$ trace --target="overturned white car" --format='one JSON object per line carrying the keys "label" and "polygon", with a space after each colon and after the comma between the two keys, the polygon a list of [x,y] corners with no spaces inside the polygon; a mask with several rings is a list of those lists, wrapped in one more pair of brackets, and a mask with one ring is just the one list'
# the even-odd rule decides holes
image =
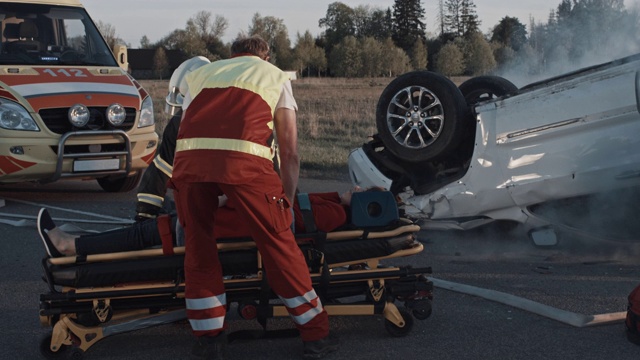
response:
{"label": "overturned white car", "polygon": [[349,171],[352,182],[362,187],[382,186],[390,189],[402,198],[406,215],[422,222],[423,228],[456,229],[469,229],[497,220],[511,220],[525,225],[538,245],[553,245],[556,241],[552,222],[535,214],[531,207],[547,202],[640,185],[640,54],[611,62],[583,69],[518,88],[506,79],[494,76],[484,76],[471,79],[457,87],[445,77],[426,71],[416,71],[399,76],[385,88],[378,103],[376,120],[378,133],[372,140],[352,152],[349,157]]}

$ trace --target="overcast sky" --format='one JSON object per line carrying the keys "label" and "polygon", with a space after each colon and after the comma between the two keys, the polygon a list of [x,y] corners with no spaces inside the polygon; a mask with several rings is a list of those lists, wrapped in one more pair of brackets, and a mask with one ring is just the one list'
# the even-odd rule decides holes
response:
{"label": "overcast sky", "polygon": [[[318,20],[326,15],[328,5],[336,1],[310,0],[162,0],[82,0],[85,7],[95,21],[111,24],[116,30],[116,34],[134,48],[137,48],[143,35],[147,36],[151,42],[156,42],[176,29],[184,29],[187,20],[203,9],[215,15],[223,15],[230,23],[223,40],[229,42],[241,31],[247,31],[254,13],[258,13],[262,16],[272,16],[282,19],[289,32],[293,46],[295,42],[297,33],[303,34],[308,29],[315,37],[323,30],[318,27]],[[486,32],[498,23],[505,16],[516,17],[527,27],[531,16],[537,22],[546,23],[551,10],[556,9],[561,0],[475,0],[476,10],[481,22],[481,31]],[[422,4],[426,11],[425,20],[428,32],[436,33],[437,23],[437,0],[423,0]],[[393,6],[394,0],[342,0],[341,2],[353,8],[364,4],[383,9]],[[638,4],[639,0],[624,0],[627,8]]]}

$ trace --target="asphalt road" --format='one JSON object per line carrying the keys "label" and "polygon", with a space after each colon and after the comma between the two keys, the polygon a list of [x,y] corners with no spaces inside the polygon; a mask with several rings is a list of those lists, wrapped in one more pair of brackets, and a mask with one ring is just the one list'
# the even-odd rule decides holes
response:
{"label": "asphalt road", "polygon": [[[600,359],[635,360],[640,358],[640,348],[626,341],[623,323],[619,321],[606,325],[581,327],[484,298],[437,287],[434,292],[433,315],[424,321],[416,320],[412,331],[405,337],[392,337],[385,330],[382,316],[331,317],[331,328],[341,338],[341,349],[328,359]],[[611,244],[593,247],[575,240],[552,249],[535,248],[517,231],[509,233],[490,227],[481,231],[465,232],[419,232],[419,240],[425,244],[425,251],[414,256],[386,261],[388,265],[432,266],[432,278],[501,292],[576,314],[591,315],[626,311],[626,296],[640,281],[640,258],[634,246]],[[133,218],[135,193],[107,194],[92,182],[69,181],[45,186],[23,185],[0,187],[0,198],[6,201],[0,209],[0,306],[0,352],[3,359],[39,359],[39,341],[52,330],[40,324],[38,314],[38,295],[47,291],[40,266],[44,251],[36,231],[34,219],[41,205],[48,207],[54,217],[90,221],[73,223],[83,228],[102,231],[116,226],[117,219],[129,220]],[[188,325],[182,322],[106,337],[86,352],[84,359],[185,359],[193,342]],[[301,342],[296,338],[234,342],[229,346],[230,359],[300,359]],[[350,186],[343,182],[317,181],[301,181],[302,192],[345,190]],[[231,330],[257,328],[255,321],[240,320],[233,310],[229,315]],[[269,328],[287,328],[291,324],[288,319],[273,319]],[[58,224],[71,224],[70,220],[57,220]]]}

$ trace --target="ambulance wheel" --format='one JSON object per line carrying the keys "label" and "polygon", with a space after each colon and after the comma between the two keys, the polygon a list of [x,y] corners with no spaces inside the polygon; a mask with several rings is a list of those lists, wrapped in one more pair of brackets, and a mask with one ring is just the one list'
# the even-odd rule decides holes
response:
{"label": "ambulance wheel", "polygon": [[137,171],[134,175],[128,176],[110,176],[99,178],[98,177],[97,181],[101,188],[107,192],[127,192],[136,189],[142,177],[143,173],[142,171]]}
{"label": "ambulance wheel", "polygon": [[385,319],[385,328],[389,334],[395,337],[402,337],[407,335],[411,330],[414,324],[414,320],[409,310],[405,308],[398,308],[399,311],[405,323],[403,327],[398,326],[389,320]]}
{"label": "ambulance wheel", "polygon": [[52,341],[52,335],[47,335],[41,339],[39,347],[40,352],[43,357],[47,359],[60,359],[67,358],[70,354],[68,353],[69,347],[68,345],[63,345],[55,352],[50,349],[51,339]]}

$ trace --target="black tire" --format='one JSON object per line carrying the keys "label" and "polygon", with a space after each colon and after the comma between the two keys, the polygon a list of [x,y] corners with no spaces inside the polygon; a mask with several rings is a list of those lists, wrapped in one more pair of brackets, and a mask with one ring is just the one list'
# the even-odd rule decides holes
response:
{"label": "black tire", "polygon": [[400,76],[394,80],[385,88],[378,101],[376,115],[376,123],[379,136],[388,150],[401,159],[413,163],[433,160],[448,155],[459,143],[466,121],[469,121],[468,108],[461,92],[449,79],[441,75],[427,71],[413,71]]}
{"label": "black tire", "polygon": [[[472,78],[462,83],[459,88],[464,97],[465,101],[469,107],[469,111],[473,112],[473,106],[481,102],[490,100],[510,94],[514,93],[519,89],[507,79],[497,76],[486,75],[488,76],[480,76]],[[469,125],[465,130],[459,147],[455,152],[459,157],[461,161],[465,161],[472,156],[475,144],[475,139],[476,125],[475,122]]]}
{"label": "black tire", "polygon": [[125,177],[105,177],[96,179],[98,183],[102,188],[102,189],[108,192],[127,192],[137,188],[138,185],[142,176],[143,172],[140,170],[133,175]]}
{"label": "black tire", "polygon": [[389,334],[395,337],[403,337],[407,335],[412,329],[414,322],[414,320],[409,310],[405,308],[398,308],[399,311],[405,323],[403,327],[399,327],[395,324],[389,320],[385,319],[385,328]]}
{"label": "black tire", "polygon": [[488,76],[480,76],[472,78],[462,83],[459,88],[464,97],[467,104],[471,106],[481,102],[493,99],[513,93],[517,91],[518,87],[507,79],[497,76],[486,75]]}
{"label": "black tire", "polygon": [[80,360],[84,358],[84,352],[82,349],[78,348],[72,348],[70,351],[69,356],[68,358],[72,360]]}
{"label": "black tire", "polygon": [[67,358],[69,355],[68,351],[70,346],[63,345],[55,352],[50,349],[51,339],[52,341],[52,335],[47,335],[42,338],[39,345],[39,349],[42,356],[47,359],[60,359]]}
{"label": "black tire", "polygon": [[239,315],[242,319],[248,320],[252,320],[256,318],[258,313],[258,305],[256,302],[250,301],[252,302],[241,302],[238,306],[237,311]]}
{"label": "black tire", "polygon": [[432,312],[432,307],[430,299],[418,299],[416,300],[411,300],[406,302],[405,306],[410,309],[412,314],[416,319],[421,320],[425,320],[431,316]]}

